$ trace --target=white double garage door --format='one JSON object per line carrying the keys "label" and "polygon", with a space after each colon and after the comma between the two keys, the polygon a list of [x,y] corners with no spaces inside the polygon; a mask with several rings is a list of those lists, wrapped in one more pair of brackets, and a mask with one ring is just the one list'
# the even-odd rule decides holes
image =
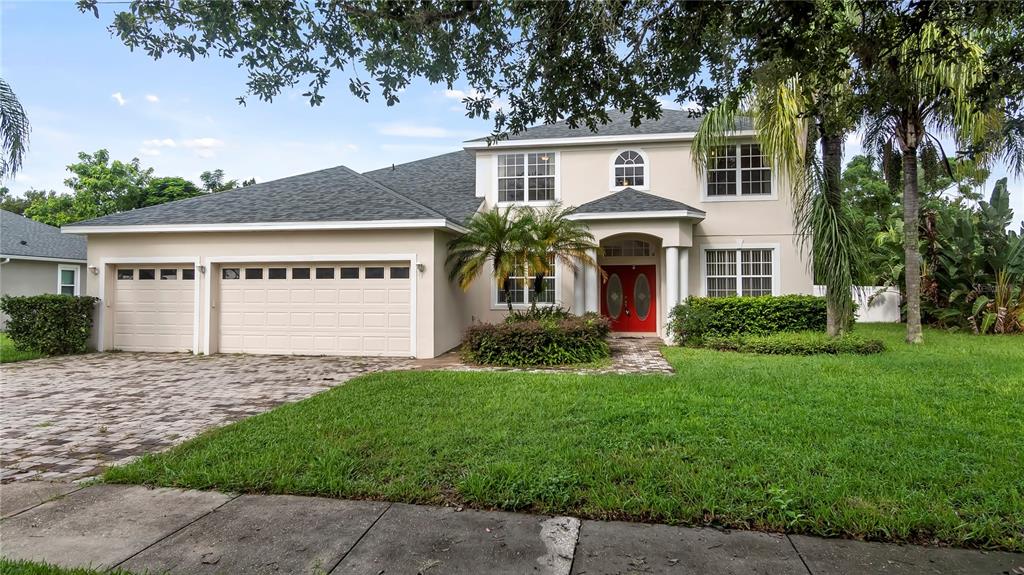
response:
{"label": "white double garage door", "polygon": [[413,318],[411,269],[408,262],[350,263],[343,262],[277,263],[213,264],[208,278],[198,277],[192,265],[118,265],[115,274],[113,348],[128,351],[192,351],[204,337],[196,330],[197,298],[201,295],[195,281],[210,281],[209,338],[217,338],[211,347],[222,353],[413,356],[412,336]]}

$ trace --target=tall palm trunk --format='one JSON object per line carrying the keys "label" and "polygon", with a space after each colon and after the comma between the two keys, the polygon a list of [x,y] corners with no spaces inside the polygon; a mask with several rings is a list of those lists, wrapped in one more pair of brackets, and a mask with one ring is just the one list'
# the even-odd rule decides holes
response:
{"label": "tall palm trunk", "polygon": [[[821,141],[824,183],[823,195],[829,213],[837,220],[842,217],[842,201],[841,178],[843,137],[821,131]],[[836,337],[845,333],[850,323],[852,310],[851,301],[851,283],[836,273],[828,273],[825,280],[827,315],[827,331],[829,336]],[[837,245],[831,249],[838,249]]]}
{"label": "tall palm trunk", "polygon": [[904,221],[905,292],[907,307],[907,325],[906,342],[915,344],[924,343],[921,322],[921,260],[919,250],[919,217],[920,205],[918,184],[916,135],[912,132],[909,137],[904,139],[902,164],[904,185],[903,195]]}

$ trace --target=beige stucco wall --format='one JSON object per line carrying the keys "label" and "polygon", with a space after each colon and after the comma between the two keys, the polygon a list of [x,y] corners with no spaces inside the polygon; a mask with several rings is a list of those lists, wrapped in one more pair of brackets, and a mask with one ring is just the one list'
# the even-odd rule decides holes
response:
{"label": "beige stucco wall", "polygon": [[[689,275],[687,292],[691,295],[702,295],[704,286],[702,252],[707,247],[768,246],[776,247],[778,256],[778,293],[812,293],[813,279],[807,257],[797,247],[790,196],[786,182],[776,174],[773,178],[773,195],[768,198],[717,199],[705,197],[705,180],[693,162],[690,141],[582,146],[560,148],[517,148],[508,152],[548,151],[557,154],[557,192],[562,205],[575,206],[605,197],[614,192],[611,169],[615,157],[625,149],[640,150],[646,157],[647,185],[636,189],[681,202],[705,212],[705,219],[698,221],[662,220],[602,220],[588,222],[598,241],[621,234],[640,233],[658,240],[660,247],[657,258],[659,282],[659,307],[663,307],[666,282],[664,273],[665,247],[689,248]],[[488,207],[496,206],[496,157],[498,149],[478,151],[477,186]],[[573,281],[570,273],[564,273],[561,296],[564,305],[571,305]],[[492,318],[494,312],[485,308],[488,292],[483,290],[472,298],[473,309],[482,314],[487,310]],[[668,309],[659,309],[660,322]]]}
{"label": "beige stucco wall", "polygon": [[[0,295],[24,296],[29,295],[52,294],[58,293],[58,269],[60,265],[77,266],[79,270],[80,294],[86,296],[88,281],[85,264],[64,263],[45,261],[12,259],[6,263],[0,265]],[[0,312],[0,330],[6,324],[6,315]]]}
{"label": "beige stucco wall", "polygon": [[[455,307],[453,290],[444,295],[436,278],[439,273],[444,277],[443,260],[438,261],[440,243],[431,229],[405,230],[297,231],[207,233],[95,234],[89,237],[89,265],[102,269],[106,280],[105,293],[112,293],[114,277],[112,259],[153,258],[180,259],[181,263],[189,263],[198,258],[208,271],[195,274],[200,283],[199,296],[200,349],[207,328],[204,321],[208,289],[214,306],[209,314],[210,352],[216,353],[216,303],[218,267],[210,265],[210,258],[227,257],[249,257],[264,261],[274,261],[274,257],[311,257],[330,256],[344,262],[345,256],[396,255],[413,255],[425,270],[419,271],[413,266],[416,294],[416,356],[432,357],[452,347],[453,333],[460,334],[464,326],[453,323],[451,328],[436,328],[438,320],[435,310],[450,312]],[[105,348],[110,346],[112,321],[103,320],[101,330]],[[89,283],[89,295],[101,297],[99,281]],[[110,302],[100,302],[108,313]]]}

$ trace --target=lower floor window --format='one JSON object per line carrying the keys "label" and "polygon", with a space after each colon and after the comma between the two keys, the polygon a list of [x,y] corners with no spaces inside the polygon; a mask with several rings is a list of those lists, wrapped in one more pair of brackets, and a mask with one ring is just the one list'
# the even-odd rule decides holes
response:
{"label": "lower floor window", "polygon": [[76,266],[59,266],[58,273],[58,290],[60,294],[77,296],[79,293],[79,283],[78,278],[79,268]]}
{"label": "lower floor window", "polygon": [[557,272],[553,255],[548,262],[549,271],[546,271],[541,283],[541,289],[539,293],[535,289],[536,272],[528,265],[515,266],[517,272],[509,277],[510,287],[507,300],[502,284],[497,285],[497,303],[506,305],[510,299],[513,304],[526,304],[535,302],[541,304],[555,304],[555,291]]}
{"label": "lower floor window", "polygon": [[769,248],[759,248],[755,249],[705,250],[705,269],[706,293],[708,297],[751,296],[773,295],[774,273],[774,250]]}

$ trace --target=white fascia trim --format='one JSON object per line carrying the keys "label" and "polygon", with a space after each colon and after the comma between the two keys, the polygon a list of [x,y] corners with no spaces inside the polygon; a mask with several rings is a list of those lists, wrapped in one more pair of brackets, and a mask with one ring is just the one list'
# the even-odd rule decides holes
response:
{"label": "white fascia trim", "polygon": [[357,254],[341,255],[335,254],[333,255],[263,255],[253,256],[249,255],[239,256],[212,256],[207,258],[207,262],[211,264],[220,263],[261,263],[294,262],[372,262],[410,261],[415,263],[416,256],[408,254]]}
{"label": "white fascia trim", "polygon": [[115,233],[163,233],[186,232],[236,232],[261,231],[330,230],[393,229],[445,228],[464,233],[468,231],[463,227],[443,219],[431,219],[429,220],[389,220],[310,222],[250,223],[200,224],[146,225],[84,226],[66,226],[61,229],[62,233],[88,234]]}
{"label": "white fascia trim", "polygon": [[[632,143],[675,141],[691,141],[696,136],[696,132],[674,132],[672,133],[602,136],[586,136],[562,138],[543,138],[520,140],[499,140],[489,144],[486,140],[482,141],[468,141],[463,143],[463,149],[470,150],[505,148],[515,148],[565,146],[603,144]],[[728,137],[751,137],[757,134],[752,130],[729,132]]]}
{"label": "white fascia trim", "polygon": [[676,218],[687,218],[703,220],[706,214],[694,212],[687,210],[671,210],[668,211],[626,212],[590,213],[581,213],[571,214],[568,218],[574,220],[606,220],[629,219],[653,219]]}
{"label": "white fascia trim", "polygon": [[12,260],[21,260],[36,261],[53,262],[77,264],[86,264],[88,260],[82,259],[75,259],[59,258],[35,256],[12,255],[0,254],[0,258],[4,258]]}

